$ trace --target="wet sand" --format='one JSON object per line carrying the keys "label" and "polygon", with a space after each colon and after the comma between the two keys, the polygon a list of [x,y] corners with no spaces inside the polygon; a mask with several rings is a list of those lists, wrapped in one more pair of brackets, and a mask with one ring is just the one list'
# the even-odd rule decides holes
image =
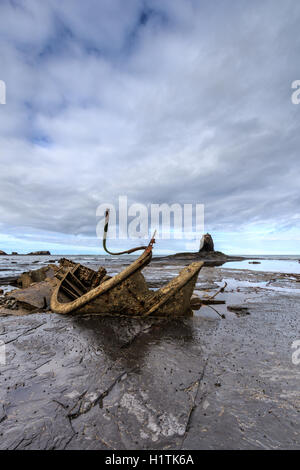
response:
{"label": "wet sand", "polygon": [[[210,307],[203,307],[190,318],[169,321],[165,320],[63,316],[50,313],[0,317],[0,340],[6,343],[6,365],[0,364],[0,449],[300,449],[299,413],[300,409],[300,366],[292,363],[292,342],[300,339],[299,304],[300,296],[298,275],[220,268],[205,268],[201,271],[195,292],[201,296],[213,294],[226,280],[227,288],[216,298],[225,300],[227,305],[214,305],[216,309],[227,316],[222,320]],[[149,284],[156,288],[177,274],[183,264],[154,262],[143,271]],[[111,273],[120,269],[120,262],[111,267]]]}

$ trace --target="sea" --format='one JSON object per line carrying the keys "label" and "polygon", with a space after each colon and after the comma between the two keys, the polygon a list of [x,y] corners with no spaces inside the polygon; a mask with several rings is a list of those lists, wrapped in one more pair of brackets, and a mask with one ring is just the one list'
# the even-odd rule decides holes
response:
{"label": "sea", "polygon": [[[5,256],[0,256],[0,288],[6,291],[10,289],[10,284],[24,272],[32,270],[38,269],[51,263],[57,264],[61,258],[65,257],[77,263],[79,263],[97,270],[99,266],[104,266],[109,275],[114,275],[119,272],[131,263],[137,257],[132,255],[115,256],[105,255],[63,255],[31,256],[27,255]],[[222,269],[227,269],[248,270],[262,272],[287,273],[300,274],[300,256],[292,255],[254,255],[250,259],[246,259],[242,261],[230,261],[222,265]],[[172,269],[176,264],[173,259],[169,266],[167,257],[162,260],[161,255],[159,263],[165,270]],[[260,264],[253,264],[254,261]],[[155,255],[152,260],[155,261]]]}

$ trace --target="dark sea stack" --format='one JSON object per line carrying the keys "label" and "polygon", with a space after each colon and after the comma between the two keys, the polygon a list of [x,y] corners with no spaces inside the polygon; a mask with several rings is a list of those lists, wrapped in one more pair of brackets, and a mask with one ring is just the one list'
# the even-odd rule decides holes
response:
{"label": "dark sea stack", "polygon": [[212,238],[210,234],[208,233],[202,236],[200,243],[199,253],[208,252],[214,252],[214,243]]}
{"label": "dark sea stack", "polygon": [[170,255],[162,257],[156,257],[155,259],[156,261],[167,260],[171,260],[194,261],[203,260],[207,266],[212,265],[216,266],[220,266],[225,263],[229,261],[241,261],[247,258],[244,257],[227,255],[222,252],[214,250],[214,244],[212,236],[208,232],[202,236],[200,243],[200,247],[198,252],[183,252]]}
{"label": "dark sea stack", "polygon": [[3,256],[1,255],[6,256],[7,256],[7,253],[3,252],[5,251],[0,250],[0,256]]}
{"label": "dark sea stack", "polygon": [[48,255],[46,256],[51,256],[51,255],[50,251],[38,251],[34,252],[31,252],[26,255],[31,256],[43,256]]}
{"label": "dark sea stack", "polygon": [[12,252],[12,256],[17,256],[19,254],[16,252]]}

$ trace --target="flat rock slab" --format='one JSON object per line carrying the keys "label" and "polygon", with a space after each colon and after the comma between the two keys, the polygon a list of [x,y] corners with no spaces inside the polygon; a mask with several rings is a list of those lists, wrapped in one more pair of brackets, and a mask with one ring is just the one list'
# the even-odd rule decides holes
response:
{"label": "flat rock slab", "polygon": [[[35,309],[39,309],[48,308],[50,304],[50,298],[56,284],[56,279],[48,279],[48,280],[33,284],[27,288],[23,289],[17,289],[6,295],[5,299],[17,301],[19,305],[25,309],[31,310]],[[0,314],[1,312],[1,306],[0,308]]]}
{"label": "flat rock slab", "polygon": [[[63,316],[49,313],[33,314],[21,317],[0,317],[0,339],[6,350],[6,365],[0,363],[0,449],[268,449],[299,448],[300,366],[292,363],[292,341],[300,339],[299,324],[299,290],[289,293],[261,290],[260,295],[248,288],[245,305],[251,314],[239,317],[229,311],[225,321],[213,314],[209,318],[201,308],[194,317],[179,320],[135,319],[91,316],[87,317]],[[209,279],[217,283],[224,276],[216,269]],[[223,295],[230,299],[233,294],[229,291]],[[199,286],[204,279],[200,275]]]}
{"label": "flat rock slab", "polygon": [[[159,448],[180,447],[183,441],[197,394],[200,386],[206,361],[202,346],[194,342],[192,323],[188,321],[173,322],[91,317],[87,318],[63,317],[54,314],[34,315],[24,317],[4,318],[1,323],[3,331],[0,338],[6,342],[7,364],[2,366],[1,385],[2,422],[0,426],[1,439],[0,444],[1,449],[79,448],[84,449],[119,448]],[[207,333],[209,337],[212,325],[207,325]]]}

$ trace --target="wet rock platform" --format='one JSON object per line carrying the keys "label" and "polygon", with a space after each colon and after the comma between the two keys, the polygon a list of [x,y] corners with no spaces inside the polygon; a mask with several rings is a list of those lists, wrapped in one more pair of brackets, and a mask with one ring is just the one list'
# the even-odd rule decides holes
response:
{"label": "wet rock platform", "polygon": [[[204,268],[201,273],[197,287],[200,294],[213,293],[226,276],[228,284],[224,293],[217,296],[225,299],[226,319],[222,320],[209,307],[203,307],[192,317],[176,320],[62,316],[51,313],[34,313],[24,316],[0,316],[0,344],[5,346],[6,364],[0,364],[0,449],[295,449],[300,447],[300,366],[292,363],[292,342],[300,339],[299,304],[299,282],[290,278],[280,281],[270,274],[241,273],[240,271]],[[158,266],[146,268],[149,278],[156,279],[160,269],[172,277],[172,272]],[[234,310],[226,309],[230,305],[240,305],[248,311],[247,315],[237,315]]]}

